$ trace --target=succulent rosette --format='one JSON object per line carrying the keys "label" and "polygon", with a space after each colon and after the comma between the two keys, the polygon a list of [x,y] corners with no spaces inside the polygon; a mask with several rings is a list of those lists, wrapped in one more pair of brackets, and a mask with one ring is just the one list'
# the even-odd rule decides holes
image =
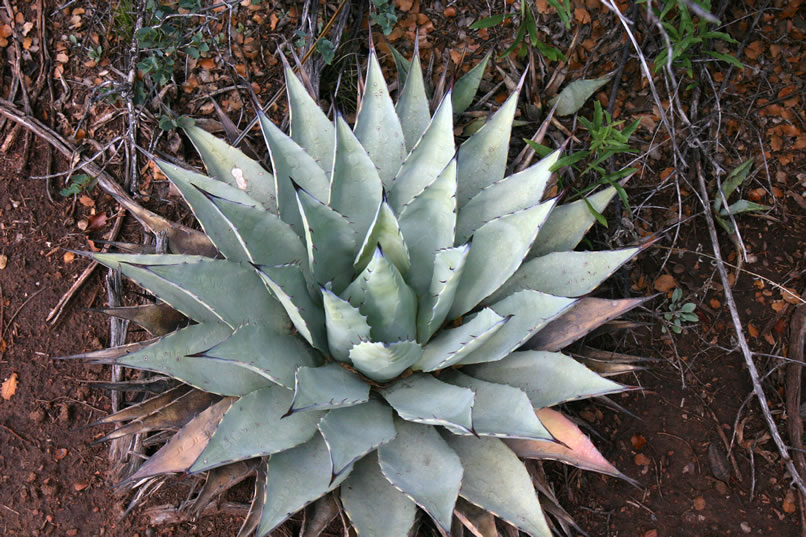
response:
{"label": "succulent rosette", "polygon": [[107,311],[137,321],[157,337],[151,340],[81,355],[99,361],[153,372],[178,380],[166,391],[102,421],[126,423],[105,438],[156,430],[176,430],[126,481],[138,485],[165,474],[210,472],[200,496],[208,500],[225,484],[257,471],[256,497],[242,532],[265,536],[311,502],[333,493],[361,537],[406,537],[422,512],[447,534],[455,516],[469,509],[490,513],[531,536],[547,537],[551,532],[523,458],[550,458],[618,476],[573,423],[551,407],[571,400],[619,392],[626,388],[557,351],[638,302],[585,297],[640,249],[574,251],[594,220],[589,204],[601,212],[615,193],[612,187],[564,206],[544,197],[559,150],[518,173],[505,175],[519,88],[457,151],[454,135],[454,104],[465,108],[481,74],[445,95],[432,115],[418,58],[414,57],[395,105],[372,51],[354,129],[339,114],[331,121],[288,68],[286,74],[291,119],[289,136],[260,112],[259,120],[269,151],[272,171],[194,125],[185,131],[205,162],[209,177],[162,161],[157,164],[185,199],[204,232],[173,226],[167,231],[171,253],[90,253],[91,258],[124,274],[156,297],[154,304]]}

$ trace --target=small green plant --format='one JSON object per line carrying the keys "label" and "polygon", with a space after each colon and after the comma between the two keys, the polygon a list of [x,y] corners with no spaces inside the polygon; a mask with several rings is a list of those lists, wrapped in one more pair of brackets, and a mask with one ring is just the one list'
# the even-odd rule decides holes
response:
{"label": "small green plant", "polygon": [[[662,69],[669,61],[669,56],[671,52],[671,63],[674,68],[683,69],[689,78],[694,80],[693,63],[697,56],[697,47],[711,40],[721,41],[732,44],[739,44],[736,40],[724,32],[710,30],[708,18],[703,16],[693,17],[685,0],[663,0],[658,6],[652,8],[671,42],[671,50],[665,46],[654,61],[654,68],[656,72]],[[709,49],[702,52],[713,58],[730,63],[742,70],[743,64],[734,56]],[[711,5],[711,0],[692,0],[706,13],[710,13]],[[646,0],[640,0],[640,3],[647,3]]]}
{"label": "small green plant", "polygon": [[134,31],[135,21],[133,13],[133,9],[131,0],[119,0],[114,9],[112,14],[111,33],[122,43],[130,43]]}
{"label": "small green plant", "polygon": [[392,31],[397,21],[397,16],[395,12],[394,3],[390,0],[372,0],[372,3],[376,10],[370,14],[371,23],[379,25],[385,35],[389,35]]}
{"label": "small green plant", "polygon": [[[480,29],[492,27],[518,15],[520,22],[514,41],[500,56],[502,58],[517,50],[519,56],[524,57],[528,50],[525,43],[531,43],[549,61],[565,60],[565,57],[559,49],[542,41],[538,37],[538,33],[535,16],[532,10],[532,6],[525,0],[521,0],[519,14],[513,13],[505,13],[497,14],[481,19],[470,25],[470,29]],[[570,28],[571,13],[570,0],[548,0],[550,5],[556,8],[558,13],[566,28]],[[528,34],[528,42],[526,40]]]}
{"label": "small green plant", "polygon": [[69,178],[67,186],[60,191],[60,195],[64,197],[68,197],[79,194],[91,188],[93,180],[88,174],[75,174]]}
{"label": "small green plant", "polygon": [[88,56],[90,60],[95,61],[96,63],[101,61],[103,54],[103,49],[100,45],[94,46],[85,46],[80,43],[76,35],[72,34],[69,37],[70,42],[76,47],[85,49]]}
{"label": "small green plant", "polygon": [[335,59],[336,48],[333,42],[325,38],[321,38],[318,42],[316,46],[318,52],[321,54],[324,61],[327,65],[331,65]]}
{"label": "small green plant", "polygon": [[[209,50],[209,45],[198,28],[189,35],[188,26],[193,16],[181,15],[173,5],[163,4],[155,0],[149,0],[146,5],[146,20],[144,26],[135,34],[138,44],[146,55],[137,65],[138,69],[149,78],[153,85],[160,87],[165,86],[171,79],[176,62],[185,54],[196,59]],[[200,0],[180,0],[178,6],[193,13],[198,12],[201,8]]]}
{"label": "small green plant", "polygon": [[[591,137],[589,149],[576,151],[562,158],[553,166],[553,170],[560,170],[565,167],[572,166],[579,171],[580,178],[593,174],[598,178],[590,186],[577,192],[578,196],[587,201],[583,196],[599,185],[613,187],[629,212],[630,207],[627,195],[619,180],[635,172],[636,168],[625,168],[609,173],[603,165],[612,157],[622,154],[633,154],[639,151],[629,145],[629,140],[639,125],[638,119],[623,128],[624,120],[614,121],[610,113],[603,109],[599,101],[594,101],[594,113],[591,120],[581,116],[579,120],[588,131]],[[550,154],[552,149],[529,140],[525,141],[541,156]],[[587,203],[589,209],[594,215],[599,223],[607,228],[607,220],[593,204]]]}
{"label": "small green plant", "polygon": [[731,215],[735,216],[743,213],[758,212],[768,210],[770,207],[745,199],[740,199],[727,206],[723,203],[723,196],[726,203],[733,193],[748,179],[753,163],[753,159],[748,159],[731,172],[724,183],[720,182],[718,187],[721,193],[718,190],[712,203],[715,218],[718,224],[729,233],[734,233],[735,229],[734,225],[730,218]]}
{"label": "small green plant", "polygon": [[192,127],[195,123],[192,117],[184,116],[174,117],[167,115],[162,115],[159,122],[159,127],[165,131],[169,131],[178,128],[186,129]]}
{"label": "small green plant", "polygon": [[683,292],[679,287],[673,290],[671,301],[669,304],[668,312],[664,313],[664,319],[669,323],[662,326],[662,332],[667,333],[669,327],[674,334],[680,334],[684,327],[684,323],[698,323],[699,318],[695,312],[696,304],[692,302],[682,303],[683,297]]}

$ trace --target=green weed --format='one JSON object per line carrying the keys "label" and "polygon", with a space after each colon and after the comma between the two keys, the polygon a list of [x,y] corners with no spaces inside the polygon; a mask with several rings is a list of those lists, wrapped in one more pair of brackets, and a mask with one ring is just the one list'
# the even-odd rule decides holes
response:
{"label": "green weed", "polygon": [[[479,20],[470,25],[469,29],[480,29],[487,28],[501,24],[506,20],[517,16],[520,22],[513,43],[499,56],[502,58],[517,50],[518,55],[524,57],[528,51],[526,44],[530,44],[540,52],[548,61],[565,60],[565,56],[559,49],[540,40],[538,36],[538,31],[532,5],[526,0],[521,0],[519,13],[506,13],[496,14]],[[550,5],[555,7],[566,28],[570,28],[571,12],[570,0],[548,0]]]}
{"label": "green weed", "polygon": [[[674,69],[682,69],[687,75],[689,79],[694,80],[693,63],[699,56],[699,50],[701,46],[711,41],[720,41],[732,44],[739,43],[726,32],[709,30],[709,21],[704,17],[693,17],[685,0],[665,0],[658,3],[657,7],[653,7],[654,13],[668,36],[671,47],[665,46],[654,60],[654,70],[657,72],[670,62],[671,53],[671,64]],[[742,70],[743,65],[736,57],[709,48],[701,53],[718,60],[727,62]],[[711,0],[692,0],[705,12],[711,12]],[[639,3],[647,4],[647,0],[639,0]]]}
{"label": "green weed", "polygon": [[686,323],[694,324],[699,322],[699,318],[695,312],[696,308],[696,304],[692,302],[683,303],[683,291],[679,288],[674,288],[671,300],[668,307],[668,311],[663,315],[668,324],[668,329],[666,322],[662,328],[662,332],[666,334],[669,329],[676,334],[680,334]]}

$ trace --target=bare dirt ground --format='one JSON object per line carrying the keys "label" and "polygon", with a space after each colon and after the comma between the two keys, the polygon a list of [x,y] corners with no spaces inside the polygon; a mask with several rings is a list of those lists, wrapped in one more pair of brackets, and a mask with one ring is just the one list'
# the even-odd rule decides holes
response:
{"label": "bare dirt ground", "polygon": [[[668,100],[662,72],[654,77],[667,113],[676,117],[676,137],[669,138],[636,55],[615,17],[597,1],[573,1],[574,25],[567,31],[544,2],[537,1],[541,33],[568,56],[568,62],[534,62],[520,118],[529,122],[512,140],[532,136],[555,72],[565,67],[568,80],[620,71],[614,95],[608,86],[594,96],[620,120],[642,122],[630,143],[639,149],[636,174],[626,186],[633,214],[617,206],[605,213],[610,227],[597,227],[591,237],[593,245],[618,245],[655,232],[661,240],[602,289],[603,296],[659,296],[631,315],[632,328],[589,338],[584,345],[653,359],[642,372],[621,381],[644,388],[614,398],[620,410],[596,401],[572,404],[568,410],[581,419],[602,453],[641,487],[555,463],[544,463],[561,502],[589,537],[698,537],[751,535],[777,537],[803,535],[801,502],[761,414],[728,310],[698,192],[697,161],[702,164],[711,196],[715,191],[714,160],[728,171],[754,157],[751,177],[740,189],[741,196],[771,207],[736,219],[747,256],[740,271],[729,267],[743,332],[749,340],[773,417],[786,443],[797,450],[787,432],[787,356],[791,357],[790,326],[803,293],[806,268],[806,202],[803,38],[806,28],[800,2],[717,2],[724,28],[739,42],[722,49],[744,62],[742,71],[717,62],[698,62],[695,87],[680,82],[679,105]],[[106,431],[88,425],[111,412],[110,393],[91,384],[110,378],[108,368],[52,358],[108,345],[110,327],[103,316],[85,311],[106,304],[105,270],[97,270],[79,289],[54,325],[45,319],[88,263],[66,249],[88,249],[113,227],[118,208],[98,187],[73,196],[60,196],[66,177],[35,178],[67,170],[70,163],[6,119],[0,125],[0,373],[5,395],[0,401],[0,535],[108,536],[235,535],[243,518],[232,510],[180,523],[157,521],[154,506],[181,504],[197,481],[180,476],[123,517],[130,495],[115,493],[107,446],[91,444]],[[0,22],[19,31],[0,40],[7,65],[0,65],[0,97],[26,109],[16,85],[14,38],[18,37],[22,81],[32,102],[31,114],[92,155],[127,129],[125,99],[98,99],[91,89],[126,74],[125,44],[108,26],[119,3],[92,6],[80,1],[66,7],[42,1],[0,6]],[[193,116],[223,136],[223,126],[208,94],[241,129],[252,114],[247,93],[233,89],[234,71],[246,76],[264,103],[282,88],[275,48],[299,27],[301,4],[246,1],[228,11],[234,17],[211,31],[235,30],[226,61],[211,51],[176,68],[164,96],[175,113]],[[397,1],[399,22],[388,39],[409,55],[415,28],[425,35],[425,55],[436,58],[432,79],[437,83],[445,62],[471,67],[487,50],[504,51],[518,30],[513,21],[481,31],[467,30],[470,23],[490,14],[489,8],[468,1],[436,3]],[[196,164],[190,144],[174,131],[164,135],[157,127],[161,108],[151,99],[141,120],[138,144]],[[153,210],[188,219],[188,212],[141,155],[141,179],[135,193]],[[528,58],[494,58],[481,89],[495,102],[528,63]],[[681,334],[661,332],[674,287],[695,305],[699,323],[685,324]],[[123,182],[123,145],[104,149],[101,160]],[[724,259],[735,266],[742,258],[735,242],[720,227],[718,235]],[[635,28],[646,54],[663,47],[645,20]],[[561,142],[571,130],[585,142],[586,131],[564,117],[548,137]],[[335,90],[335,71],[355,68],[341,64],[321,71],[322,96]],[[119,238],[140,243],[143,233],[131,217],[125,217]],[[246,482],[220,501],[247,501],[252,485]],[[357,23],[355,52],[366,55],[364,34]],[[286,111],[283,98],[269,111],[280,120]],[[105,52],[96,62],[85,49],[99,44]],[[394,77],[394,62],[384,55],[389,78]],[[470,109],[481,117],[489,102]],[[682,121],[677,106],[688,114],[690,125]],[[591,117],[590,102],[579,114]],[[349,113],[349,98],[338,102]]]}

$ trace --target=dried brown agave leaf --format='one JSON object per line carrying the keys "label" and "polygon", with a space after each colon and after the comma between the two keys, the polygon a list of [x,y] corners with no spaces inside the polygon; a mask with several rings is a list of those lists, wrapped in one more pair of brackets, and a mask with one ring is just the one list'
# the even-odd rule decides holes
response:
{"label": "dried brown agave leaf", "polygon": [[603,376],[608,377],[631,372],[637,372],[647,368],[640,364],[654,361],[650,359],[611,351],[604,351],[587,346],[584,346],[576,352],[571,355],[580,361],[589,368]]}
{"label": "dried brown agave leaf", "polygon": [[550,323],[524,345],[525,349],[555,351],[559,351],[608,321],[615,318],[640,305],[653,297],[645,297],[615,300],[586,297],[581,299],[568,311],[560,317]]}
{"label": "dried brown agave leaf", "polygon": [[159,451],[149,458],[137,472],[123,483],[132,483],[144,478],[160,474],[183,472],[190,468],[205,448],[225,413],[237,398],[233,397],[226,397],[210,407],[189,422],[168,441]]}
{"label": "dried brown agave leaf", "polygon": [[537,416],[544,425],[560,443],[533,440],[505,439],[504,441],[520,458],[556,460],[584,469],[598,472],[608,475],[621,478],[634,483],[632,479],[625,476],[608,461],[601,454],[586,435],[573,422],[558,411],[548,408],[536,410]]}
{"label": "dried brown agave leaf", "polygon": [[459,519],[464,527],[475,537],[498,537],[499,535],[496,527],[495,518],[491,513],[461,498],[458,498],[454,512],[455,517]]}
{"label": "dried brown agave leaf", "polygon": [[259,459],[252,459],[250,460],[237,462],[214,469],[208,472],[207,479],[204,485],[197,496],[191,503],[190,508],[195,516],[199,516],[216,496],[233,487],[254,473]]}
{"label": "dried brown agave leaf", "polygon": [[187,318],[166,303],[148,304],[134,306],[101,308],[92,310],[106,314],[115,317],[132,321],[139,325],[155,336],[159,336],[167,334],[174,331],[183,324],[187,322]]}
{"label": "dried brown agave leaf", "polygon": [[306,508],[302,527],[300,531],[300,537],[319,537],[333,520],[339,515],[341,509],[333,494],[329,494],[317,500]]}
{"label": "dried brown agave leaf", "polygon": [[188,385],[182,384],[138,404],[130,406],[120,411],[105,417],[95,423],[97,424],[112,423],[132,420],[141,419],[159,410],[178,398],[185,394],[191,389]]}
{"label": "dried brown agave leaf", "polygon": [[183,426],[214,403],[222,398],[218,395],[198,390],[193,390],[180,396],[159,409],[159,411],[135,420],[130,423],[111,432],[95,442],[102,442],[133,434],[143,433],[156,430],[177,429]]}
{"label": "dried brown agave leaf", "polygon": [[265,497],[267,470],[266,458],[260,458],[257,467],[257,473],[255,485],[255,490],[249,511],[238,533],[237,537],[246,537],[252,535],[258,527],[261,517]]}

